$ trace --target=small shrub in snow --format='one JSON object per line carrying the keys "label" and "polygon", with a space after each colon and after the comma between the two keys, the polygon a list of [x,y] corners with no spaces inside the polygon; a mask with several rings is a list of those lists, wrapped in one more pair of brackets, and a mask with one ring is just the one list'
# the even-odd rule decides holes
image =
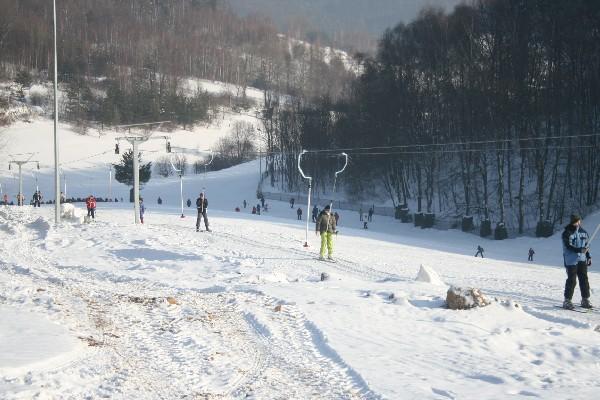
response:
{"label": "small shrub in snow", "polygon": [[483,307],[489,305],[490,301],[481,293],[480,289],[474,288],[461,288],[452,286],[448,289],[446,301],[448,308],[455,310],[459,310],[470,309],[476,307]]}

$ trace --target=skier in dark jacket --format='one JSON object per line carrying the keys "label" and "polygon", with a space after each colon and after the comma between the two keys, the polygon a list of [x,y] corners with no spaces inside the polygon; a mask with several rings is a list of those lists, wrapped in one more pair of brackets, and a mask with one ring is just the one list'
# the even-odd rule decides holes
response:
{"label": "skier in dark jacket", "polygon": [[325,256],[326,248],[328,253],[328,259],[333,261],[333,234],[337,234],[337,229],[335,217],[330,213],[330,207],[328,204],[320,214],[318,219],[316,223],[316,234],[321,234],[320,260],[324,260]]}
{"label": "skier in dark jacket", "polygon": [[312,220],[313,222],[317,222],[318,213],[319,211],[317,206],[315,205],[312,210]]}
{"label": "skier in dark jacket", "polygon": [[302,209],[299,207],[297,210],[297,219],[300,220],[302,219]]}
{"label": "skier in dark jacket", "polygon": [[475,255],[476,258],[478,255],[481,255],[481,258],[484,258],[483,254],[484,250],[480,245],[478,245],[476,254]]}
{"label": "skier in dark jacket", "polygon": [[530,248],[528,254],[528,261],[533,261],[533,257],[535,253],[536,252],[532,249],[534,248]]}
{"label": "skier in dark jacket", "polygon": [[204,194],[205,193],[200,193],[199,197],[196,201],[197,211],[198,211],[196,225],[196,231],[199,232],[200,228],[201,219],[204,218],[204,222],[206,231],[210,232],[208,219],[207,218],[207,211],[208,203],[207,199]]}
{"label": "skier in dark jacket", "polygon": [[581,306],[585,308],[593,308],[590,299],[590,290],[587,272],[588,267],[592,264],[592,259],[589,250],[589,235],[581,226],[581,217],[572,214],[570,222],[565,228],[562,235],[563,253],[564,263],[567,274],[567,279],[565,285],[563,307],[566,309],[574,309],[572,302],[572,297],[578,279],[582,299]]}
{"label": "skier in dark jacket", "polygon": [[33,196],[33,206],[36,207],[41,207],[41,203],[42,197],[41,193],[39,190],[35,192]]}

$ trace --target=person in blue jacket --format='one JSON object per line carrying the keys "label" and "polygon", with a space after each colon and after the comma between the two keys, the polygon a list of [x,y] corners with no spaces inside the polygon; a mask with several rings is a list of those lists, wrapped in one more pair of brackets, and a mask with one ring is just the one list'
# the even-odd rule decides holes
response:
{"label": "person in blue jacket", "polygon": [[592,263],[592,259],[589,250],[589,235],[581,225],[581,216],[575,215],[571,215],[570,224],[566,226],[562,234],[564,264],[567,272],[567,279],[565,284],[563,308],[568,309],[574,309],[572,298],[577,281],[578,279],[582,299],[581,306],[585,308],[593,308],[590,299],[590,290],[587,272],[588,268]]}

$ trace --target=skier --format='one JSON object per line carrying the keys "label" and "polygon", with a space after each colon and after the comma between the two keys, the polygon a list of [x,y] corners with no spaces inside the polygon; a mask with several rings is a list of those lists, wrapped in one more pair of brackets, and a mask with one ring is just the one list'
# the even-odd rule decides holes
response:
{"label": "skier", "polygon": [[337,234],[336,228],[336,224],[334,216],[330,212],[330,207],[328,204],[320,214],[318,219],[316,223],[316,234],[321,236],[321,242],[320,255],[319,260],[325,260],[325,254],[326,248],[328,253],[328,259],[333,261],[333,234],[336,233]]}
{"label": "skier", "polygon": [[39,190],[35,192],[33,196],[33,206],[36,207],[41,207],[41,203],[42,197],[41,193]]}
{"label": "skier", "polygon": [[186,204],[188,208],[191,207],[192,201],[191,203],[191,199],[188,198]]}
{"label": "skier", "polygon": [[259,215],[261,214],[261,205],[259,204],[257,204],[256,208],[258,216]]}
{"label": "skier", "polygon": [[160,196],[159,196],[157,200],[157,203],[160,205],[162,205],[162,201],[163,202]]}
{"label": "skier", "polygon": [[291,198],[290,201],[290,207],[293,208],[294,208],[295,199],[293,198]]}
{"label": "skier", "polygon": [[476,254],[475,255],[476,258],[478,255],[481,255],[481,258],[484,258],[483,251],[484,253],[484,249],[479,245],[478,245]]}
{"label": "skier", "polygon": [[312,220],[313,222],[317,222],[317,218],[319,211],[317,206],[315,205],[312,210]]}
{"label": "skier", "polygon": [[63,192],[61,190],[60,195],[60,201],[61,205],[63,203],[65,203],[65,196]]}
{"label": "skier", "polygon": [[534,248],[530,248],[528,252],[528,261],[533,261],[533,256],[535,253],[536,252],[532,249]]}
{"label": "skier", "polygon": [[336,220],[336,225],[338,225],[340,216],[339,215],[336,211],[334,214],[335,222]]}
{"label": "skier", "polygon": [[140,197],[139,199],[139,203],[140,221],[143,225],[144,223],[145,205],[144,206],[143,200],[144,199]]}
{"label": "skier", "polygon": [[5,193],[3,197],[3,201],[4,205],[8,205],[8,195]]}
{"label": "skier", "polygon": [[247,206],[247,204],[246,200],[243,200],[243,204],[244,210]]}
{"label": "skier", "polygon": [[93,218],[91,219],[95,219],[96,201],[95,197],[93,195],[89,195],[86,199],[87,216]]}
{"label": "skier", "polygon": [[575,214],[571,215],[570,224],[566,226],[562,234],[563,252],[564,263],[568,277],[565,284],[563,308],[571,310],[574,309],[572,298],[577,281],[578,279],[582,299],[581,302],[581,307],[590,309],[593,307],[590,301],[590,290],[587,272],[588,267],[592,265],[592,260],[589,250],[589,238],[588,234],[581,226],[581,217]]}
{"label": "skier", "polygon": [[374,209],[373,207],[369,209],[368,214],[368,222],[372,222],[372,218],[374,213]]}
{"label": "skier", "polygon": [[252,213],[253,214],[257,214],[256,206],[253,206]]}
{"label": "skier", "polygon": [[299,207],[297,210],[297,218],[298,220],[302,220],[302,209]]}
{"label": "skier", "polygon": [[204,222],[205,226],[207,232],[210,232],[208,219],[207,218],[207,211],[208,203],[207,199],[204,194],[205,193],[200,193],[199,197],[196,201],[197,210],[198,212],[196,224],[196,232],[200,232],[200,227],[201,219],[204,218]]}
{"label": "skier", "polygon": [[264,196],[262,194],[260,198],[260,199],[262,207],[264,208],[265,202]]}
{"label": "skier", "polygon": [[359,210],[359,219],[361,223],[363,220],[363,213],[362,206]]}

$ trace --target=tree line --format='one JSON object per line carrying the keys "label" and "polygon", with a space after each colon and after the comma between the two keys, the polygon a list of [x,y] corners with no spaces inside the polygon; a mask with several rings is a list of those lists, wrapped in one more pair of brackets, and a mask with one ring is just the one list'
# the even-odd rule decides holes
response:
{"label": "tree line", "polygon": [[[84,125],[86,121],[96,121],[103,124],[125,124],[161,119],[170,119],[185,127],[206,119],[209,109],[219,107],[218,100],[213,101],[200,91],[191,90],[194,84],[190,79],[206,79],[237,84],[241,89],[235,96],[245,98],[246,88],[252,86],[285,95],[315,97],[324,94],[340,97],[351,74],[338,53],[332,52],[316,44],[311,45],[279,34],[272,21],[258,16],[239,17],[220,0],[164,0],[158,1],[136,0],[62,0],[57,7],[59,81],[68,93],[63,115],[68,119]],[[33,73],[34,81],[51,78],[53,58],[52,47],[52,3],[44,0],[0,0],[0,79],[13,79],[21,73]]]}
{"label": "tree line", "polygon": [[326,152],[311,153],[306,161],[320,189],[326,192],[330,187],[339,151],[349,147],[351,162],[343,178],[347,190],[356,198],[374,197],[373,187],[380,187],[398,209],[412,208],[420,225],[423,216],[461,218],[463,230],[472,230],[478,223],[484,236],[494,232],[497,238],[504,238],[509,228],[521,233],[534,226],[538,235],[546,236],[574,210],[586,214],[597,207],[600,179],[600,3],[586,0],[561,1],[547,0],[477,0],[468,5],[461,5],[449,14],[437,9],[425,9],[415,21],[388,29],[380,40],[376,56],[359,59],[363,72],[352,84],[347,96],[339,99],[322,96],[317,100],[296,101],[281,108],[274,118],[265,120],[274,127],[269,149],[272,153],[268,166],[272,183],[294,191],[300,188],[295,162],[300,149],[334,149]]}

